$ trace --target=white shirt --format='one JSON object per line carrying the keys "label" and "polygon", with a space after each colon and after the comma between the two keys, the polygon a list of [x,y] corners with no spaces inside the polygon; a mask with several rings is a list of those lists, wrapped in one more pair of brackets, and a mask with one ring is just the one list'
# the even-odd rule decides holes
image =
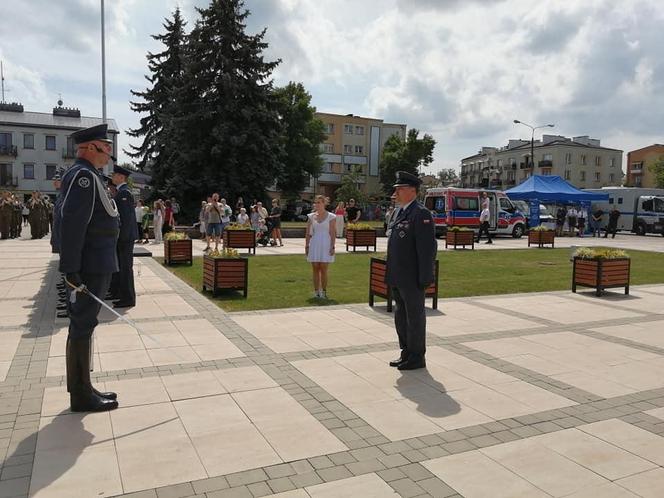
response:
{"label": "white shirt", "polygon": [[222,208],[222,212],[221,221],[222,223],[226,223],[230,222],[230,217],[232,213],[232,211],[230,207],[226,204],[220,204]]}
{"label": "white shirt", "polygon": [[480,216],[480,222],[485,222],[490,220],[490,202],[488,197],[482,199],[481,204],[482,210]]}
{"label": "white shirt", "polygon": [[136,206],[135,211],[136,219],[137,223],[141,223],[144,215],[145,213],[145,208],[140,206]]}
{"label": "white shirt", "polygon": [[249,221],[249,216],[245,213],[240,213],[237,217],[237,223],[241,225],[244,225],[248,223]]}

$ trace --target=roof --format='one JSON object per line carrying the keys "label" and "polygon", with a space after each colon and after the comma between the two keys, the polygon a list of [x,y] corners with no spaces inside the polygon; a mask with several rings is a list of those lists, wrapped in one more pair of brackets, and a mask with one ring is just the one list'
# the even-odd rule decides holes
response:
{"label": "roof", "polygon": [[[82,117],[56,116],[51,113],[31,112],[22,112],[0,111],[0,124],[5,125],[16,125],[26,127],[31,127],[67,129],[74,130],[91,127],[103,123],[103,118],[80,116]],[[111,133],[119,133],[119,129],[114,119],[107,119],[110,134]]]}
{"label": "roof", "polygon": [[608,200],[608,194],[593,193],[580,190],[569,183],[559,176],[537,175],[533,175],[519,185],[505,192],[510,199],[523,200],[532,200],[536,199],[541,202],[572,201],[583,201],[604,200]]}
{"label": "roof", "polygon": [[630,154],[642,151],[653,148],[664,148],[664,144],[659,144],[655,143],[638,149],[633,150],[628,152],[628,154]]}
{"label": "roof", "polygon": [[[622,153],[622,150],[599,146],[589,145],[569,140],[555,140],[550,142],[544,143],[540,141],[534,143],[534,147],[535,149],[552,146],[567,146],[614,151]],[[527,143],[510,148],[500,149],[495,152],[499,153],[504,153],[523,150],[530,151],[531,143]],[[461,162],[478,157],[488,156],[489,154],[481,152],[461,159]]]}

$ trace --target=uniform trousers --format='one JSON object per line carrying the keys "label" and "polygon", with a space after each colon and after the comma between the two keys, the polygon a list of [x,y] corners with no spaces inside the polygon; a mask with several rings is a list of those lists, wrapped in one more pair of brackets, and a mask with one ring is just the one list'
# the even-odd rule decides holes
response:
{"label": "uniform trousers", "polygon": [[[93,332],[98,323],[97,317],[100,310],[101,306],[96,300],[84,293],[76,293],[76,303],[69,303],[69,316],[70,320],[69,331],[69,338],[75,340],[89,338]],[[80,276],[82,281],[91,293],[103,300],[110,284],[111,277],[110,273],[101,274],[87,273],[81,273]],[[68,285],[68,296],[71,292],[71,288]]]}
{"label": "uniform trousers", "polygon": [[425,307],[425,289],[414,286],[412,287],[392,287],[392,292],[395,302],[395,308],[394,315],[395,327],[398,335],[400,348],[409,355],[419,355],[424,356],[426,350],[425,339],[426,320]]}
{"label": "uniform trousers", "polygon": [[133,267],[133,252],[134,240],[129,241],[118,241],[117,246],[117,250],[119,269],[117,276],[117,286],[114,293],[121,302],[135,304],[136,300]]}

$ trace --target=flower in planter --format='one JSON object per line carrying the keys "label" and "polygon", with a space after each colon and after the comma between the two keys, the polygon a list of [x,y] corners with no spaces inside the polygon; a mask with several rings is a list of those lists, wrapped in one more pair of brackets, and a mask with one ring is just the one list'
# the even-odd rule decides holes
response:
{"label": "flower in planter", "polygon": [[169,232],[164,235],[164,240],[169,241],[173,241],[184,240],[188,239],[187,235],[185,233],[172,231],[173,232]]}
{"label": "flower in planter", "polygon": [[544,225],[540,225],[529,229],[531,230],[529,231],[540,232],[550,232],[554,230]]}
{"label": "flower in planter", "polygon": [[582,247],[575,250],[574,256],[583,259],[610,259],[629,258],[630,256],[624,251],[619,249],[605,248],[596,248]]}
{"label": "flower in planter", "polygon": [[225,230],[249,231],[253,230],[250,226],[238,224],[239,223],[231,223],[225,227]]}
{"label": "flower in planter", "polygon": [[230,248],[225,248],[221,250],[215,250],[208,253],[207,256],[213,258],[218,259],[222,258],[226,259],[230,258],[233,259],[240,258],[239,252],[237,250]]}
{"label": "flower in planter", "polygon": [[350,223],[346,226],[347,230],[373,230],[374,228],[370,225],[366,223]]}
{"label": "flower in planter", "polygon": [[448,231],[457,232],[468,232],[473,230],[467,227],[457,226],[452,226],[447,229]]}

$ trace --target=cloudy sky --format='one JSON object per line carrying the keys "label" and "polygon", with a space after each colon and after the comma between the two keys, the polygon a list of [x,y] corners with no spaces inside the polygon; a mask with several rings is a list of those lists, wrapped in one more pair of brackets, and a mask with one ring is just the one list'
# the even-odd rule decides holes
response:
{"label": "cloudy sky", "polygon": [[[610,147],[629,150],[664,140],[664,29],[664,4],[657,0],[333,0],[245,0],[251,13],[248,28],[253,33],[267,26],[268,56],[284,60],[275,73],[275,84],[303,81],[319,111],[357,114],[402,123],[433,135],[437,143],[432,173],[444,167],[458,167],[460,158],[473,154],[483,145],[504,145],[509,138],[529,137],[529,131],[511,123],[516,118],[532,124],[555,123],[555,132],[565,135],[590,135]],[[50,112],[60,93],[66,105],[78,107],[86,115],[101,116],[99,0],[19,0],[0,19],[0,57],[4,62],[8,101],[21,101],[28,110]],[[160,32],[163,19],[179,4],[191,28],[195,18],[194,6],[207,4],[207,0],[107,0],[107,74],[108,112],[123,130],[137,125],[138,117],[128,109],[129,90],[144,87],[145,52],[160,50],[149,35]],[[122,135],[120,145],[126,147],[128,138]]]}

